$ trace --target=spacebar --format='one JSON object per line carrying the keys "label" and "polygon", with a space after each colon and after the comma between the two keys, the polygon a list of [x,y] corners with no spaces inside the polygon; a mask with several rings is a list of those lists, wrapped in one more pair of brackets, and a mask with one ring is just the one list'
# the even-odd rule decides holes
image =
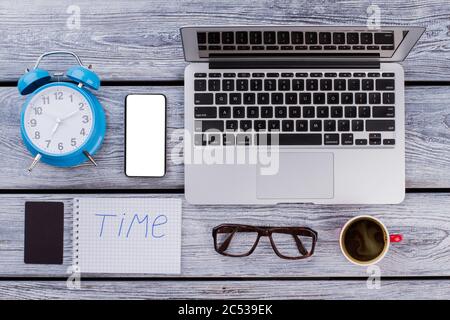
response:
{"label": "spacebar", "polygon": [[322,134],[293,134],[281,133],[279,134],[257,134],[257,141],[258,145],[322,145]]}

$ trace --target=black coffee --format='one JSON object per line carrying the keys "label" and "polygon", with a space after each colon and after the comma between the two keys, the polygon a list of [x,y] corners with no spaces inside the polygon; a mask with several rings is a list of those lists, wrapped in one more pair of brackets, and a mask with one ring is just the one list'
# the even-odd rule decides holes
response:
{"label": "black coffee", "polygon": [[365,262],[375,259],[382,253],[386,245],[386,238],[382,228],[376,221],[368,218],[362,218],[356,220],[350,224],[344,232],[343,239],[343,243],[349,256],[358,261]]}

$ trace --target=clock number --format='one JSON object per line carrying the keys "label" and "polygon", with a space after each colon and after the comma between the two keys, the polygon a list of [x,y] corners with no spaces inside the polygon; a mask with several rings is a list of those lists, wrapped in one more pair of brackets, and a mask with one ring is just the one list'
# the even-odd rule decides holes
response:
{"label": "clock number", "polygon": [[89,121],[89,116],[85,115],[83,115],[82,120],[83,118],[82,122],[84,123],[88,123]]}
{"label": "clock number", "polygon": [[73,104],[73,95],[72,94],[68,97],[70,97],[70,100]]}
{"label": "clock number", "polygon": [[55,97],[55,100],[63,100],[63,92],[56,92],[54,93]]}
{"label": "clock number", "polygon": [[41,115],[42,113],[42,107],[35,107],[33,108],[35,112],[35,115]]}
{"label": "clock number", "polygon": [[31,127],[35,127],[37,124],[37,120],[35,119],[31,119],[30,122]]}
{"label": "clock number", "polygon": [[84,111],[84,106],[85,108],[84,103],[80,102],[79,105],[79,109],[80,111]]}
{"label": "clock number", "polygon": [[85,130],[83,127],[80,132],[80,135],[85,136],[86,135]]}
{"label": "clock number", "polygon": [[44,106],[45,104],[49,104],[50,102],[49,96],[44,96],[42,97],[43,101]]}
{"label": "clock number", "polygon": [[40,132],[39,131],[35,131],[35,136],[34,134],[35,139],[40,139]]}
{"label": "clock number", "polygon": [[50,146],[51,140],[45,140],[46,144],[47,142],[46,148],[48,148]]}
{"label": "clock number", "polygon": [[77,144],[76,138],[72,138],[71,141],[71,146],[76,146]]}
{"label": "clock number", "polygon": [[58,150],[62,151],[64,148],[63,143],[61,142],[59,143],[58,144]]}

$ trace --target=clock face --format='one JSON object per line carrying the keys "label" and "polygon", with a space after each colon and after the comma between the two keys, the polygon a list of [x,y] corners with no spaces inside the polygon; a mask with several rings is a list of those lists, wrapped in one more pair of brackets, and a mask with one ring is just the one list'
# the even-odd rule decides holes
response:
{"label": "clock face", "polygon": [[24,116],[24,125],[26,134],[34,145],[41,150],[49,154],[56,155],[62,155],[70,153],[81,147],[85,143],[93,128],[93,114],[92,107],[84,96],[79,92],[71,87],[55,85],[48,87],[34,95],[26,108]]}

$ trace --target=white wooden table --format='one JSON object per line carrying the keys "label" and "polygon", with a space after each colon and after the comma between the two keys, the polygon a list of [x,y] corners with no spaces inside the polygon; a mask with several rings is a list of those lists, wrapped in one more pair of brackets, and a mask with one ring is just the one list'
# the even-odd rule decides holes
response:
{"label": "white wooden table", "polygon": [[[287,298],[346,298],[351,299],[450,298],[450,21],[450,3],[446,0],[437,1],[417,0],[412,2],[391,0],[361,1],[242,1],[226,0],[210,1],[124,0],[96,1],[80,0],[76,2],[80,10],[80,29],[67,28],[69,1],[22,1],[2,0],[0,4],[0,116],[0,280],[0,298]],[[380,7],[382,24],[423,25],[428,29],[404,63],[406,78],[406,199],[401,205],[353,206],[283,205],[275,206],[194,206],[183,201],[182,274],[176,277],[133,275],[92,275],[82,279],[82,290],[68,290],[65,285],[67,268],[71,265],[71,242],[72,198],[82,195],[117,197],[171,197],[184,199],[183,166],[173,163],[182,156],[169,154],[167,173],[164,178],[127,178],[123,173],[124,97],[131,93],[165,93],[168,104],[168,135],[183,127],[183,71],[185,67],[179,33],[180,26],[195,24],[284,24],[366,25],[367,8],[372,3]],[[73,169],[57,169],[40,164],[30,176],[25,169],[32,161],[19,136],[19,110],[23,101],[15,86],[24,69],[32,66],[40,53],[58,49],[73,50],[102,77],[103,85],[98,95],[107,112],[108,128],[105,143],[97,158],[100,167],[84,166]],[[320,233],[317,250],[313,258],[303,261],[288,261],[277,258],[264,240],[254,254],[247,258],[233,259],[216,254],[212,245],[211,229],[221,223],[246,223],[262,225],[307,225]],[[381,290],[368,289],[366,285],[366,269],[350,265],[341,254],[338,245],[339,228],[345,221],[358,214],[372,214],[383,220],[391,231],[404,234],[404,242],[394,246],[379,265],[382,273]],[[24,202],[32,200],[56,200],[65,202],[65,241],[64,266],[27,265],[23,263]],[[64,70],[69,64],[54,58],[45,67]],[[168,151],[174,142],[168,141]]]}

